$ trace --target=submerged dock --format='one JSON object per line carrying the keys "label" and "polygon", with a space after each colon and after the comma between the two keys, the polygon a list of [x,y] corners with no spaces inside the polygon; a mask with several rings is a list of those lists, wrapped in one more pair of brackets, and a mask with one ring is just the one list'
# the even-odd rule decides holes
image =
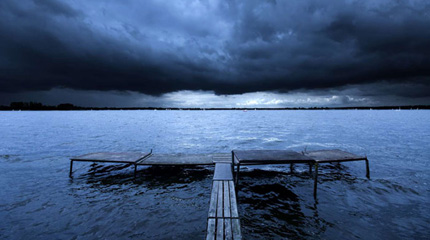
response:
{"label": "submerged dock", "polygon": [[290,164],[291,172],[294,164],[305,164],[309,165],[309,173],[312,174],[312,167],[315,168],[314,175],[314,194],[315,200],[317,195],[318,169],[319,164],[336,162],[365,161],[366,165],[366,177],[370,178],[369,169],[369,163],[366,156],[361,156],[340,150],[324,150],[300,153],[287,150],[234,150],[230,153],[198,154],[153,154],[152,151],[145,153],[127,152],[129,153],[112,153],[106,152],[92,153],[76,157],[70,159],[70,169],[69,176],[72,177],[74,162],[88,162],[109,163],[128,164],[134,166],[134,175],[136,178],[137,166],[182,166],[215,165],[207,222],[207,232],[206,239],[242,239],[236,192],[236,188],[239,182],[240,166],[250,165]]}

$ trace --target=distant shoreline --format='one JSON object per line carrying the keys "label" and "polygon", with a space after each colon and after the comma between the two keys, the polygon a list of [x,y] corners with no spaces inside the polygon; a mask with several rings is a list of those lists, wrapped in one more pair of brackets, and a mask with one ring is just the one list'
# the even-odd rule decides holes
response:
{"label": "distant shoreline", "polygon": [[66,103],[55,106],[47,106],[40,103],[30,102],[14,102],[7,106],[0,106],[0,111],[59,111],[57,110],[65,111],[69,110],[89,111],[112,110],[156,110],[165,111],[174,110],[197,111],[230,110],[248,111],[259,110],[430,110],[430,105],[416,105],[394,106],[388,106],[344,107],[310,107],[306,108],[302,107],[280,108],[183,108],[171,107],[173,108],[165,107],[85,107],[75,106],[72,104]]}

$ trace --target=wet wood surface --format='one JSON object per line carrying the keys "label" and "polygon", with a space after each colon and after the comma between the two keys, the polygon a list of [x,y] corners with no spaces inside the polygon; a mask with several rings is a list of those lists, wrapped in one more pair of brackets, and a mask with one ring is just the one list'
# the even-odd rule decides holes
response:
{"label": "wet wood surface", "polygon": [[315,160],[320,163],[329,162],[334,162],[355,161],[368,159],[364,156],[361,156],[348,152],[336,149],[332,150],[326,150],[310,151],[305,153],[305,155]]}
{"label": "wet wood surface", "polygon": [[217,153],[219,154],[214,154],[213,157],[213,162],[216,163],[232,163],[232,154],[230,153]]}
{"label": "wet wood surface", "polygon": [[236,193],[235,194],[234,184],[232,180],[226,181],[227,180],[222,181],[214,180],[213,182],[209,208],[207,231],[207,235],[206,239],[241,239],[240,224],[237,208]]}
{"label": "wet wood surface", "polygon": [[216,224],[216,219],[214,218],[210,219],[208,219],[207,235],[206,240],[215,240]]}
{"label": "wet wood surface", "polygon": [[215,168],[213,180],[233,180],[233,177],[231,164],[227,163],[216,163],[215,166]]}
{"label": "wet wood surface", "polygon": [[176,154],[153,154],[148,158],[144,160],[137,163],[139,165],[195,165],[210,165],[214,164],[213,159],[225,155],[221,154],[184,154],[178,153]]}
{"label": "wet wood surface", "polygon": [[234,153],[235,158],[239,161],[241,165],[262,164],[278,164],[299,163],[312,163],[316,161],[312,158],[297,152],[288,150],[235,150]]}
{"label": "wet wood surface", "polygon": [[71,160],[76,161],[102,162],[126,163],[134,163],[149,154],[149,151],[148,153],[136,152],[99,152],[95,153],[91,153],[71,158]]}

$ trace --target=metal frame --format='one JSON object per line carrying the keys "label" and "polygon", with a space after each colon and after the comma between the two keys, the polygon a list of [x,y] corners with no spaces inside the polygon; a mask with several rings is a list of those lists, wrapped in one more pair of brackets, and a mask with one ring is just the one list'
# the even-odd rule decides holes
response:
{"label": "metal frame", "polygon": [[137,167],[138,163],[148,158],[152,155],[152,148],[149,153],[138,159],[134,161],[119,161],[109,160],[91,159],[81,159],[71,158],[70,160],[70,164],[69,177],[73,178],[72,177],[73,171],[73,163],[74,161],[79,162],[88,162],[111,163],[129,164],[133,164],[134,166],[134,177],[136,177]]}
{"label": "metal frame", "polygon": [[[366,155],[366,157],[360,158],[349,159],[339,160],[312,160],[315,162],[311,163],[308,163],[309,165],[309,173],[312,174],[312,165],[316,166],[315,167],[314,176],[313,175],[314,181],[314,185],[313,194],[315,199],[317,199],[318,174],[318,172],[319,164],[326,163],[339,162],[337,163],[344,162],[361,161],[365,161],[366,165],[366,177],[370,180],[369,162]],[[238,159],[233,150],[232,153],[232,168],[234,181],[237,186],[239,183],[240,163],[240,159]],[[294,169],[293,166],[294,163],[307,163],[307,162],[300,161],[302,162],[286,161],[284,162],[280,161],[274,162],[270,162],[270,160],[266,160],[264,161],[257,162],[259,161],[257,161],[246,165],[255,165],[278,164],[290,164],[290,170],[292,173]],[[237,160],[237,168],[236,173],[234,172],[235,160],[236,158]],[[295,162],[293,163],[290,162]]]}
{"label": "metal frame", "polygon": [[[251,162],[247,162],[246,165],[269,165],[280,164],[290,164],[290,171],[293,172],[294,170],[294,164],[296,163],[305,164],[309,164],[309,172],[312,173],[312,165],[317,161],[313,160],[284,160],[286,161],[278,160],[271,160],[267,159],[269,160],[264,160]],[[237,185],[239,181],[240,165],[241,165],[240,160],[235,154],[233,149],[232,154],[232,163],[233,175],[236,175],[235,178],[235,182]],[[234,171],[235,159],[237,159],[237,167],[236,174],[235,173]]]}
{"label": "metal frame", "polygon": [[324,163],[329,163],[338,162],[336,163],[344,162],[361,161],[365,161],[366,167],[366,176],[369,180],[370,179],[369,162],[366,155],[366,157],[360,158],[351,159],[339,160],[316,160],[315,166],[314,183],[314,197],[316,200],[317,194],[318,175],[318,168],[319,164]]}

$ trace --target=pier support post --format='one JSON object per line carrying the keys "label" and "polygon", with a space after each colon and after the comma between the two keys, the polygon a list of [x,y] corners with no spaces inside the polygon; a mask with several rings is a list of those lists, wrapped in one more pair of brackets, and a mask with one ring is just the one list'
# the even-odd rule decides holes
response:
{"label": "pier support post", "polygon": [[73,160],[70,160],[70,166],[69,177],[72,177],[73,165]]}
{"label": "pier support post", "polygon": [[314,199],[318,198],[317,197],[317,191],[318,175],[318,163],[315,163],[315,167],[314,180]]}
{"label": "pier support post", "polygon": [[366,176],[369,180],[370,178],[369,163],[369,162],[367,158],[365,159],[366,165]]}
{"label": "pier support post", "polygon": [[237,165],[236,180],[235,178],[236,182],[235,180],[236,183],[236,187],[237,186],[239,182],[239,178],[240,166],[240,161]]}
{"label": "pier support post", "polygon": [[234,170],[234,153],[235,152],[231,151],[232,155],[232,162],[231,166],[232,170],[231,168],[233,177],[233,180],[235,175]]}
{"label": "pier support post", "polygon": [[290,172],[293,173],[294,171],[294,164],[290,164]]}

